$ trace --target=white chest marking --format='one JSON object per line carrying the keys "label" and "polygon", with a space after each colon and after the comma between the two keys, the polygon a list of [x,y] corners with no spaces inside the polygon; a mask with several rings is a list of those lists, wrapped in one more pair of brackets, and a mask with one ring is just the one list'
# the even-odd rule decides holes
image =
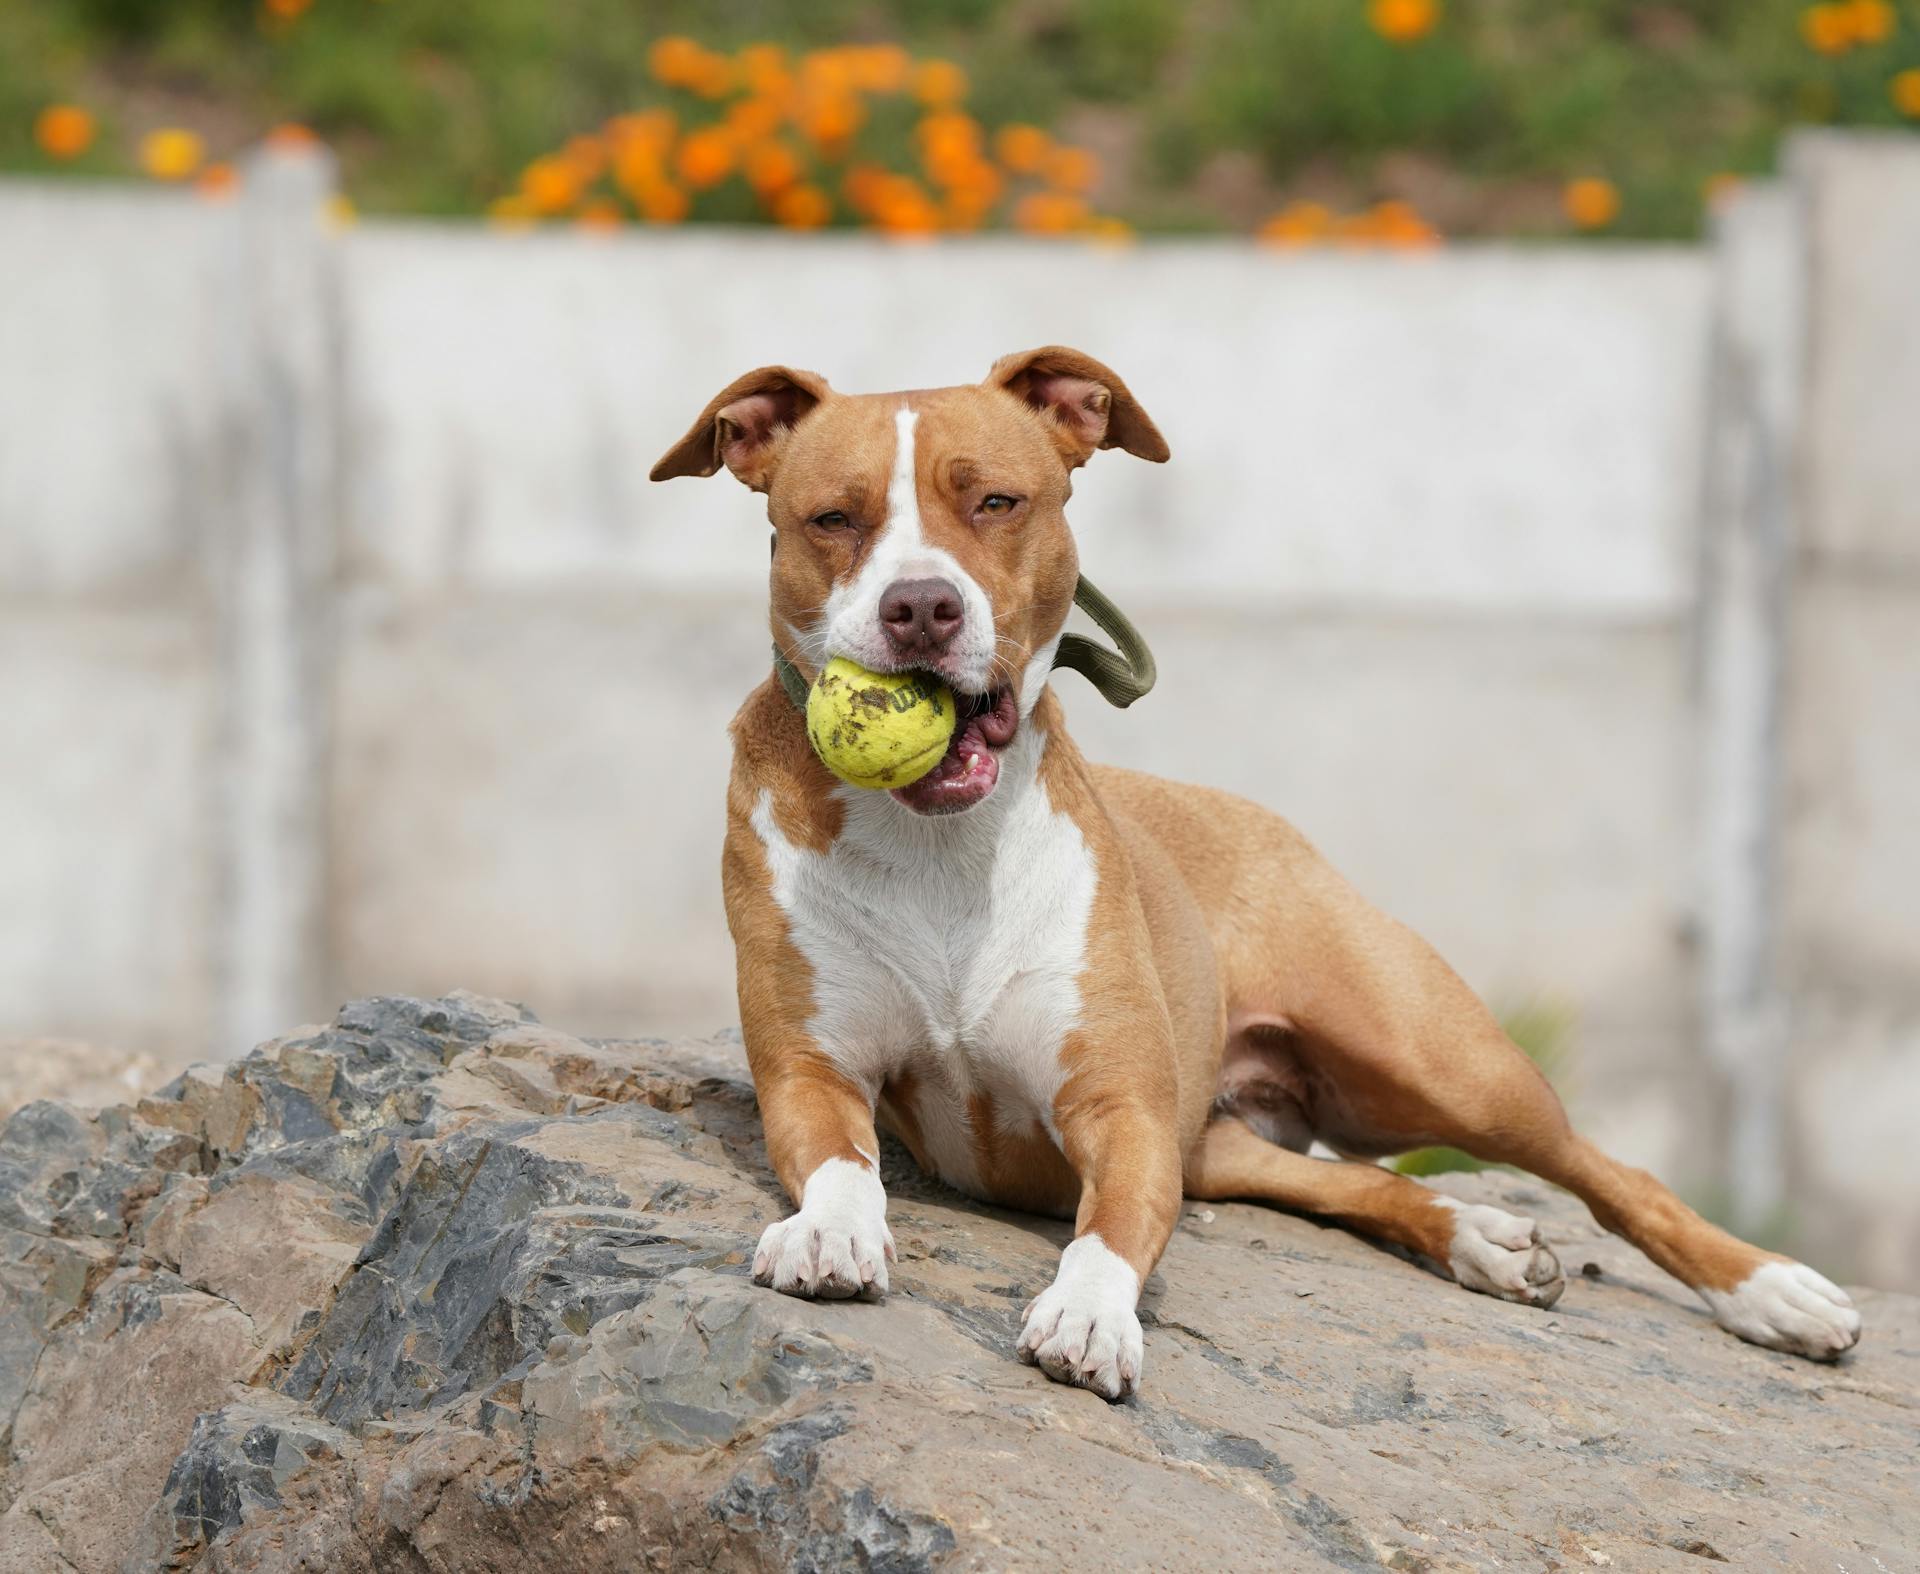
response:
{"label": "white chest marking", "polygon": [[840,789],[846,812],[842,834],[825,855],[798,848],[780,833],[765,793],[751,817],[772,871],[772,893],[815,977],[810,1036],[873,1097],[896,1072],[914,1073],[915,1111],[933,1168],[955,1185],[978,1184],[968,1113],[971,1097],[988,1094],[999,1125],[1025,1127],[1037,1119],[1054,1137],[1052,1106],[1064,1077],[1059,1050],[1081,1016],[1081,985],[1096,878],[1095,862],[1076,823],[1053,808],[1036,774],[1045,734],[1027,726],[1002,758],[1000,787],[986,802],[962,816],[923,819],[879,792]]}
{"label": "white chest marking", "polygon": [[888,669],[896,658],[882,627],[879,611],[882,597],[897,581],[924,578],[946,579],[960,591],[965,621],[948,656],[952,680],[969,692],[985,692],[990,685],[995,626],[989,597],[953,554],[927,542],[918,502],[914,433],[918,414],[905,406],[895,414],[896,446],[887,495],[887,518],[868,555],[850,579],[835,585],[813,630],[805,633],[802,647],[817,666],[833,656],[843,656],[875,669]]}

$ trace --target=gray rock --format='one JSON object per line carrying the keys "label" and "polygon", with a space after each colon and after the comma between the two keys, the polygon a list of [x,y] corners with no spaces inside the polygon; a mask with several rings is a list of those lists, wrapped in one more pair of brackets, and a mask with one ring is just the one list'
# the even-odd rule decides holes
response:
{"label": "gray rock", "polygon": [[1445,1190],[1535,1212],[1574,1278],[1550,1315],[1471,1295],[1347,1233],[1251,1206],[1191,1207],[1142,1303],[1149,1361],[1141,1395],[1122,1407],[1055,1385],[1011,1357],[1022,1305],[1049,1282],[1066,1227],[970,1204],[885,1151],[899,1259],[887,1303],[808,1304],[752,1287],[746,1267],[758,1231],[787,1208],[767,1167],[739,1044],[587,1043],[541,1027],[517,1007],[461,996],[362,1002],[228,1066],[196,1068],[128,1110],[28,1105],[0,1130],[0,1570],[514,1570],[1228,1567],[1474,1569],[1905,1566],[1920,1522],[1920,1303],[1859,1291],[1869,1333],[1856,1355],[1829,1369],[1741,1345],[1712,1326],[1688,1294],[1558,1193],[1513,1176],[1444,1177]]}

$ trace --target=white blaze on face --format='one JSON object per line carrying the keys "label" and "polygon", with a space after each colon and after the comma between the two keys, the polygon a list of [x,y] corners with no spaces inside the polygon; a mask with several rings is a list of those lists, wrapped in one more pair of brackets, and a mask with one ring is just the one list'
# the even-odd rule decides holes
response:
{"label": "white blaze on face", "polygon": [[897,441],[888,487],[886,522],[851,578],[836,584],[826,602],[819,627],[824,633],[823,657],[844,656],[874,670],[891,670],[900,662],[882,624],[879,607],[888,590],[899,581],[925,578],[946,579],[961,592],[964,625],[944,655],[933,665],[952,686],[973,694],[988,689],[995,642],[993,610],[986,593],[952,554],[927,542],[918,506],[914,434],[918,413],[903,406],[895,415]]}

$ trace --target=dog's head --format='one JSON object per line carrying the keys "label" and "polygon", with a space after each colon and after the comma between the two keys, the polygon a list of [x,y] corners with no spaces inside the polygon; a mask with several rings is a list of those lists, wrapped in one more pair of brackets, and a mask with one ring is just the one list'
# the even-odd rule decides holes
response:
{"label": "dog's head", "polygon": [[838,395],[817,375],[780,366],[761,367],[724,388],[652,470],[652,479],[714,475],[722,465],[767,500],[774,537],[770,614],[774,640],[809,681],[836,655],[876,671],[925,670],[952,687],[964,721],[942,765],[895,798],[925,814],[965,809],[989,796],[998,777],[998,760],[1039,696],[1074,595],[1079,563],[1064,514],[1073,472],[1098,449],[1117,447],[1155,462],[1169,457],[1164,439],[1116,373],[1077,350],[1054,346],[1002,358],[981,384],[883,395]]}

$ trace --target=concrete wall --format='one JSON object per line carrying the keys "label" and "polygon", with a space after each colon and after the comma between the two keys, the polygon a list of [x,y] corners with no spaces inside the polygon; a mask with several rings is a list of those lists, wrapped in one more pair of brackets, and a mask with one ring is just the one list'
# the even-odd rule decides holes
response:
{"label": "concrete wall", "polygon": [[[1060,680],[1077,736],[1095,756],[1235,788],[1286,812],[1380,903],[1418,926],[1498,1005],[1548,997],[1577,1013],[1572,1100],[1596,1137],[1704,1195],[1738,1173],[1732,1155],[1770,1152],[1811,1218],[1842,1218],[1887,1280],[1887,1228],[1866,1202],[1899,1148],[1876,1090],[1920,1077],[1908,994],[1920,940],[1909,804],[1920,750],[1900,562],[1918,550],[1909,453],[1872,389],[1915,377],[1912,239],[1911,149],[1809,144],[1790,190],[1757,198],[1716,249],[1459,250],[1412,258],[1280,257],[1231,242],[1163,242],[1113,252],[994,239],[904,248],[865,238],[726,233],[512,236],[433,224],[321,225],[322,164],[272,160],[232,207],[109,191],[0,186],[0,728],[24,745],[0,766],[0,1032],[68,1033],[216,1054],[355,992],[470,987],[518,997],[579,1031],[674,1031],[729,1019],[732,963],[716,889],[727,716],[765,669],[762,505],[726,478],[653,487],[644,473],[714,389],[753,364],[784,359],[856,390],[972,379],[1003,351],[1058,339],[1110,360],[1168,433],[1171,465],[1100,456],[1071,507],[1086,566],[1153,639],[1163,686],[1131,713],[1112,712],[1074,675]],[[1739,553],[1783,487],[1795,502],[1791,655]],[[1751,362],[1797,394],[1800,314],[1815,344],[1805,402],[1751,406]],[[1805,235],[1874,236],[1794,281]],[[1781,485],[1745,484],[1771,442]]]}
{"label": "concrete wall", "polygon": [[211,754],[219,704],[210,576],[212,511],[228,414],[220,382],[207,374],[223,333],[218,289],[237,241],[235,216],[160,196],[9,183],[0,196],[0,783],[0,1031],[50,1031],[113,1042],[206,1045],[215,1013],[217,844]]}
{"label": "concrete wall", "polygon": [[1855,1241],[1866,1270],[1890,1281],[1920,1275],[1920,1192],[1911,1161],[1914,1114],[1920,1110],[1920,439],[1920,140],[1813,137],[1798,147],[1794,173],[1806,197],[1808,356],[1799,531],[1794,539],[1787,644],[1790,665],[1783,715],[1782,920],[1780,968],[1792,1007],[1791,1139],[1804,1189],[1796,1205]]}

